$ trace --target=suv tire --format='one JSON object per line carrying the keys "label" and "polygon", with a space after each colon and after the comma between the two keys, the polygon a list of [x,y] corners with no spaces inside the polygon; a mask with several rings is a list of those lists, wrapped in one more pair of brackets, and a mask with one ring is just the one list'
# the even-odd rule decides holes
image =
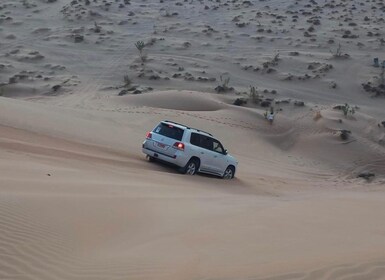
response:
{"label": "suv tire", "polygon": [[228,180],[233,178],[234,176],[234,174],[235,170],[233,166],[228,166],[225,171],[222,178],[224,179],[228,179]]}
{"label": "suv tire", "polygon": [[190,159],[189,161],[183,169],[182,172],[185,174],[191,175],[195,175],[197,172],[199,167],[199,163],[197,159]]}
{"label": "suv tire", "polygon": [[154,162],[155,160],[155,158],[151,156],[147,155],[146,158],[148,162]]}

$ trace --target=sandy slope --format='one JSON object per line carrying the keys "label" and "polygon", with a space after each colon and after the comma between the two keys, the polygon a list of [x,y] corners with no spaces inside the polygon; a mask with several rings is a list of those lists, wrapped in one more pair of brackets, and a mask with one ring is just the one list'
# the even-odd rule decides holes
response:
{"label": "sandy slope", "polygon": [[[118,113],[64,109],[6,99],[2,103],[1,118],[8,126],[1,126],[0,150],[1,186],[2,257],[1,268],[2,278],[31,279],[127,278],[132,279],[188,279],[203,278],[258,279],[273,275],[287,275],[283,279],[338,279],[349,276],[361,277],[380,276],[384,273],[383,253],[384,231],[383,216],[384,208],[382,187],[350,179],[347,184],[329,170],[298,155],[292,156],[263,141],[249,129],[232,126],[231,131],[248,139],[241,147],[236,140],[225,142],[241,162],[237,178],[230,182],[204,176],[186,177],[167,167],[146,162],[139,149],[145,128],[157,120],[176,114],[184,121],[201,122],[202,127],[226,134],[230,125],[214,125],[199,120],[199,112],[194,112],[195,117],[185,116],[182,112],[152,109],[152,113],[133,110]],[[223,111],[200,114],[201,118],[216,118]],[[240,115],[229,108],[225,116]],[[250,153],[248,141],[257,152]],[[20,113],[25,117],[18,120]]]}
{"label": "sandy slope", "polygon": [[[384,97],[371,97],[360,85],[378,75],[378,68],[371,67],[372,57],[383,55],[382,2],[346,1],[318,1],[249,1],[214,2],[210,1],[167,2],[137,1],[85,2],[31,0],[22,2],[4,1],[0,3],[0,143],[0,279],[354,279],[385,279],[385,195],[385,128],[381,123],[385,118]],[[240,162],[236,178],[230,182],[204,175],[186,176],[165,165],[147,162],[140,150],[144,135],[162,119],[169,119],[212,132]],[[257,93],[273,100],[272,105],[279,111],[272,126],[263,118],[266,108],[254,103],[248,93],[250,85],[257,86]],[[133,43],[141,38],[146,42],[147,61],[142,66]],[[218,94],[213,90],[220,82],[220,76],[228,77],[235,91]],[[345,116],[333,106],[346,102],[358,107],[354,115]],[[340,42],[350,58],[332,58],[329,49],[335,50]],[[270,74],[261,66],[279,52],[279,60]],[[119,91],[133,86],[143,93],[118,96]],[[363,172],[373,172],[375,177],[368,181],[356,176]],[[245,106],[231,105],[236,98],[249,99]],[[349,139],[341,140],[340,130],[350,130]],[[123,87],[123,77],[126,73],[133,83]],[[84,35],[84,41],[75,43],[76,35]],[[294,100],[304,101],[305,106],[294,106]],[[95,33],[95,22],[102,29]],[[343,34],[360,36],[343,38]]]}

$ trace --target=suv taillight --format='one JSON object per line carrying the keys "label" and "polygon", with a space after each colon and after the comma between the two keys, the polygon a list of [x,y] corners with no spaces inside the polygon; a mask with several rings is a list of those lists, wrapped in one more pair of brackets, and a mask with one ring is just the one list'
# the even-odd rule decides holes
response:
{"label": "suv taillight", "polygon": [[152,133],[151,132],[147,132],[146,137],[146,139],[151,139],[152,137]]}
{"label": "suv taillight", "polygon": [[184,151],[185,146],[184,143],[180,142],[175,142],[173,146],[175,148],[179,150]]}

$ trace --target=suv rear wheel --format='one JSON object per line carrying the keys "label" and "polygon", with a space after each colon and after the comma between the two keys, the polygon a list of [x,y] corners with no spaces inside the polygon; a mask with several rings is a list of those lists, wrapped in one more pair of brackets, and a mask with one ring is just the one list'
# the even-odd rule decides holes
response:
{"label": "suv rear wheel", "polygon": [[147,155],[146,157],[147,161],[152,162],[156,161],[155,160],[155,158],[151,156]]}
{"label": "suv rear wheel", "polygon": [[194,159],[190,159],[190,160],[183,169],[183,173],[186,174],[191,175],[195,175],[197,172],[199,167],[199,163],[198,160]]}
{"label": "suv rear wheel", "polygon": [[228,166],[225,171],[223,175],[223,179],[232,179],[234,176],[235,170],[233,166]]}

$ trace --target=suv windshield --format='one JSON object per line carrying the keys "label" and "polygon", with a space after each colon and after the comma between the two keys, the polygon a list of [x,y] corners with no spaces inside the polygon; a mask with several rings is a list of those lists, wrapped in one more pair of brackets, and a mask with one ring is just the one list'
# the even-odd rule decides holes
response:
{"label": "suv windshield", "polygon": [[183,136],[184,130],[180,128],[176,127],[171,124],[160,123],[154,130],[155,133],[171,138],[176,140],[181,141]]}

